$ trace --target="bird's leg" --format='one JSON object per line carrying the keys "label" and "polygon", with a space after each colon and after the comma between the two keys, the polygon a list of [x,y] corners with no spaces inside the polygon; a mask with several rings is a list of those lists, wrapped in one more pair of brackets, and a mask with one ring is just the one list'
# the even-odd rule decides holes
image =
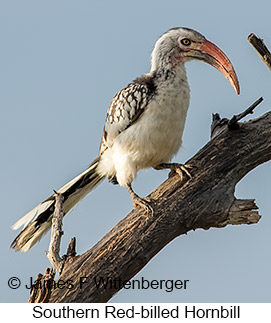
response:
{"label": "bird's leg", "polygon": [[[175,163],[162,163],[153,168],[157,170],[167,169],[170,169],[172,173],[176,173],[181,177],[181,181],[183,178],[185,174],[188,178],[192,178],[192,177],[189,171],[192,167],[192,166],[185,164],[187,165]],[[171,176],[171,173],[170,174]]]}
{"label": "bird's leg", "polygon": [[140,197],[132,190],[131,183],[126,185],[126,188],[128,191],[134,204],[133,206],[135,209],[137,205],[145,209],[147,213],[153,215],[154,212],[152,207],[151,207],[150,203],[143,198]]}

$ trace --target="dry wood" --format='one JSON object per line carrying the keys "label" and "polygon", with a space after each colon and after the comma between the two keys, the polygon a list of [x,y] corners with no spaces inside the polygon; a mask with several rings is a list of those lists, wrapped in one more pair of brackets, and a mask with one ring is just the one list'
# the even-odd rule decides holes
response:
{"label": "dry wood", "polygon": [[228,126],[230,130],[235,130],[238,126],[238,122],[249,114],[253,114],[255,108],[263,101],[263,97],[261,97],[257,100],[251,105],[243,112],[237,115],[234,115],[228,123]]}
{"label": "dry wood", "polygon": [[46,252],[48,258],[53,267],[54,267],[60,274],[63,268],[64,262],[63,258],[60,257],[59,252],[60,248],[61,236],[63,235],[62,226],[62,220],[64,215],[63,206],[63,199],[64,199],[62,195],[56,192],[55,193],[55,210],[53,215],[52,222],[51,239],[49,247],[48,252]]}
{"label": "dry wood", "polygon": [[271,70],[271,54],[264,42],[263,39],[257,37],[255,34],[251,33],[248,37],[248,40],[249,42],[253,47],[259,55],[260,57],[270,70]]}
{"label": "dry wood", "polygon": [[217,227],[224,227],[229,224],[235,225],[244,224],[253,224],[257,223],[260,219],[261,217],[256,210],[258,209],[257,205],[256,205],[254,200],[244,200],[236,199],[233,203],[229,211],[228,217],[224,223],[220,223]]}
{"label": "dry wood", "polygon": [[132,211],[109,232],[93,247],[80,256],[73,257],[71,262],[65,266],[58,280],[73,282],[73,288],[53,289],[49,302],[107,302],[120,288],[105,288],[101,285],[97,287],[94,280],[101,278],[121,279],[123,281],[129,280],[137,273],[165,246],[175,238],[192,230],[215,227],[219,228],[229,224],[246,224],[257,223],[260,219],[254,200],[239,200],[234,197],[235,186],[246,174],[259,165],[271,159],[271,111],[257,119],[238,124],[236,129],[232,130],[227,126],[228,120],[224,119],[221,129],[198,153],[187,162],[192,168],[191,172],[192,178],[186,181],[181,181],[178,175],[172,176],[151,193],[149,197],[154,210],[154,216],[148,216],[139,208]]}
{"label": "dry wood", "polygon": [[30,303],[47,303],[49,300],[53,286],[54,282],[55,272],[52,268],[46,268],[44,276],[40,273],[38,274],[31,291],[30,297],[28,301]]}
{"label": "dry wood", "polygon": [[229,120],[225,118],[221,119],[219,113],[213,114],[213,119],[211,127],[211,139],[214,139],[218,134],[222,133],[225,127],[228,127],[230,131],[231,130],[237,130],[239,126],[238,122],[249,114],[253,114],[256,107],[263,101],[263,97],[260,97],[260,98],[250,105],[246,110],[242,112],[237,115],[235,115]]}

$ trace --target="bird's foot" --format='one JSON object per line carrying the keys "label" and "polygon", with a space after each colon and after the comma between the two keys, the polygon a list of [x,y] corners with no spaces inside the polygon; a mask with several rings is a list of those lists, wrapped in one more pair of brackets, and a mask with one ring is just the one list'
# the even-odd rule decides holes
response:
{"label": "bird's foot", "polygon": [[135,209],[138,205],[139,206],[145,210],[145,213],[153,217],[154,211],[151,205],[150,206],[150,202],[143,198],[142,198],[135,194],[135,196],[132,196],[133,206]]}
{"label": "bird's foot", "polygon": [[189,179],[192,178],[192,175],[191,175],[189,170],[193,167],[187,164],[169,163],[163,163],[154,168],[157,170],[166,169],[170,169],[171,171],[169,175],[169,177],[170,177],[176,173],[181,177],[181,181],[186,175]]}
{"label": "bird's foot", "polygon": [[126,187],[130,195],[133,202],[133,206],[135,209],[138,205],[139,206],[145,210],[145,213],[153,217],[154,211],[151,205],[150,206],[150,202],[145,199],[138,196],[133,190],[131,186],[131,184],[130,184],[126,186]]}

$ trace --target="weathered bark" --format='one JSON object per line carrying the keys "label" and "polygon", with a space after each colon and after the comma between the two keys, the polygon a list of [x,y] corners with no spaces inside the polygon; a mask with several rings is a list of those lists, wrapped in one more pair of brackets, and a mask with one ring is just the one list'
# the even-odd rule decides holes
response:
{"label": "weathered bark", "polygon": [[54,268],[55,268],[60,274],[62,270],[64,265],[64,261],[60,256],[59,254],[61,237],[63,235],[62,226],[62,220],[64,216],[63,203],[64,199],[62,195],[56,192],[55,193],[56,196],[55,209],[52,220],[51,239],[49,247],[48,252],[46,252],[48,259]]}
{"label": "weathered bark", "polygon": [[93,247],[80,256],[72,257],[65,264],[58,281],[73,283],[67,288],[56,288],[52,292],[49,302],[107,302],[119,289],[109,288],[105,289],[101,285],[98,289],[93,279],[105,278],[119,279],[123,282],[129,280],[145,266],[161,249],[178,236],[199,228],[206,229],[213,227],[219,228],[229,224],[244,224],[257,223],[260,219],[254,200],[237,200],[234,195],[235,186],[246,174],[259,165],[271,159],[271,111],[256,119],[229,127],[228,121],[224,119],[220,124],[219,131],[215,131],[215,136],[192,158],[186,163],[192,166],[191,172],[192,178],[187,181],[181,181],[179,175],[173,175],[149,195],[154,211],[154,216],[148,216],[139,208],[132,211],[108,233]]}
{"label": "weathered bark", "polygon": [[38,274],[36,279],[32,287],[31,293],[28,302],[31,303],[47,303],[50,297],[51,293],[53,289],[54,282],[55,272],[53,268],[46,268],[44,276],[40,273]]}
{"label": "weathered bark", "polygon": [[259,38],[252,33],[248,36],[248,40],[249,42],[253,47],[259,55],[260,57],[269,69],[271,70],[271,54],[264,42],[263,39]]}

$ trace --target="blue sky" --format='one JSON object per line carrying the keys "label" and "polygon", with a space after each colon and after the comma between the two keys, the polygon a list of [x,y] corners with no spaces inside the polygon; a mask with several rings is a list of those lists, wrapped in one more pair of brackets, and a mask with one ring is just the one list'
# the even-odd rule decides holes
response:
{"label": "blue sky", "polygon": [[[44,252],[48,247],[49,235],[26,254],[16,253],[8,247],[17,233],[10,230],[11,225],[19,218],[88,166],[97,155],[107,108],[114,94],[132,80],[149,71],[150,54],[157,37],[170,28],[177,26],[187,26],[200,32],[217,45],[229,56],[237,72],[241,87],[241,95],[237,96],[225,78],[213,68],[200,62],[191,62],[186,65],[191,91],[191,102],[183,139],[183,147],[173,161],[185,162],[209,140],[212,113],[217,112],[223,117],[229,117],[242,111],[262,95],[265,100],[255,111],[254,118],[268,111],[271,107],[270,72],[247,41],[247,37],[252,31],[264,39],[271,48],[270,1],[228,1],[225,6],[217,1],[120,1],[72,1],[68,0],[26,1],[1,1],[0,8],[0,33],[1,45],[0,78],[1,94],[0,99],[1,119],[1,189],[2,207],[1,244],[2,266],[0,302],[25,302],[28,298],[28,291],[23,286],[33,277],[50,265]],[[270,302],[271,272],[270,248],[271,240],[270,196],[271,184],[271,167],[269,162],[250,173],[238,185],[236,192],[237,198],[255,198],[263,219],[256,225],[227,227],[223,229],[199,230],[177,238],[161,251],[136,277],[148,279],[188,279],[191,283],[186,290],[169,293],[158,290],[152,291],[122,290],[111,301],[121,302]],[[94,244],[132,209],[132,203],[125,189],[110,184],[106,181],[87,197],[64,221],[63,254],[71,237],[76,236],[78,241],[78,254],[82,253]],[[139,173],[134,185],[135,191],[141,196],[145,196],[167,178],[167,171],[146,170]],[[19,277],[23,285],[17,290],[8,289],[7,282],[11,276]]]}

